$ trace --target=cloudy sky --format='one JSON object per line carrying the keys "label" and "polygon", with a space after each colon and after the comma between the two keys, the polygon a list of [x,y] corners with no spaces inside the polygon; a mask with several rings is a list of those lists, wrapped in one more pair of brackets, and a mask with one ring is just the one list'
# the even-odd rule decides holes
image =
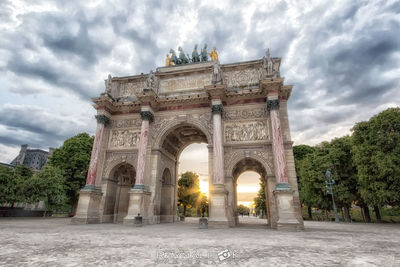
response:
{"label": "cloudy sky", "polygon": [[84,131],[93,134],[95,129],[94,112],[90,98],[97,96],[104,90],[104,80],[110,72],[114,76],[138,74],[163,65],[166,52],[179,46],[190,52],[195,43],[217,47],[221,63],[249,60],[261,58],[268,46],[273,56],[282,57],[281,73],[286,79],[286,83],[295,85],[288,107],[294,144],[313,144],[346,134],[355,122],[367,119],[378,112],[400,103],[400,1],[298,1],[176,1],[66,1],[35,1],[1,0],[0,8],[0,161],[9,162],[18,152],[20,144],[27,143],[32,147],[42,148],[57,147],[67,138]]}

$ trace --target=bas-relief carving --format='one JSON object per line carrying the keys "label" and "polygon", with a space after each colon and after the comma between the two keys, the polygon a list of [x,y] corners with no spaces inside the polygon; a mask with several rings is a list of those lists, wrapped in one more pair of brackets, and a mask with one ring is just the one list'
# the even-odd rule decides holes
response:
{"label": "bas-relief carving", "polygon": [[113,130],[111,134],[109,145],[110,148],[131,148],[136,146],[138,142],[140,135],[140,130],[130,130],[126,129],[124,130]]}
{"label": "bas-relief carving", "polygon": [[119,83],[119,89],[116,97],[124,97],[135,96],[135,93],[141,91],[145,88],[146,84],[146,80],[144,79],[142,79],[137,81],[131,82],[123,82]]}
{"label": "bas-relief carving", "polygon": [[185,122],[190,124],[194,120],[199,120],[202,124],[208,131],[210,133],[212,133],[212,126],[211,113],[202,113],[198,114],[188,114],[183,116],[181,115],[172,116],[157,118],[156,117],[155,122],[152,126],[152,139],[156,139],[159,134],[164,132],[169,125],[173,122],[180,121]]}
{"label": "bas-relief carving", "polygon": [[225,142],[233,142],[254,141],[264,141],[270,139],[269,134],[268,128],[266,123],[262,121],[258,121],[256,122],[234,123],[225,124]]}
{"label": "bas-relief carving", "polygon": [[247,119],[252,118],[250,119],[267,118],[267,112],[266,108],[260,108],[258,109],[254,109],[250,110],[246,109],[238,110],[226,110],[223,114],[224,121],[225,120],[230,120]]}
{"label": "bas-relief carving", "polygon": [[137,153],[112,152],[108,152],[106,155],[106,159],[104,165],[104,175],[109,175],[111,171],[112,167],[113,168],[120,163],[124,163],[125,162],[130,164],[135,167],[136,166],[137,158]]}
{"label": "bas-relief carving", "polygon": [[227,86],[231,88],[250,87],[255,85],[258,84],[262,76],[262,70],[259,68],[248,68],[244,69],[240,69],[224,70],[223,77],[225,78],[223,79]]}
{"label": "bas-relief carving", "polygon": [[139,117],[138,119],[134,119],[118,120],[111,120],[110,125],[111,128],[123,128],[136,127],[140,127],[141,125],[141,120]]}
{"label": "bas-relief carving", "polygon": [[205,87],[203,86],[211,85],[211,73],[201,73],[199,74],[193,74],[189,76],[181,76],[170,78],[165,79],[161,79],[159,85],[160,90],[159,91],[164,93],[167,92],[187,90],[195,90],[202,89]]}

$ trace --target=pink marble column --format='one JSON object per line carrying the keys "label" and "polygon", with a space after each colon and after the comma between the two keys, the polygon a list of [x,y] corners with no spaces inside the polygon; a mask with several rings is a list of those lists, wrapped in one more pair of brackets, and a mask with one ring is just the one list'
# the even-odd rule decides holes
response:
{"label": "pink marble column", "polygon": [[223,109],[222,104],[212,105],[213,121],[213,174],[214,172],[213,179],[213,184],[224,184],[224,165],[223,156],[222,133],[222,127],[221,116]]}
{"label": "pink marble column", "polygon": [[279,111],[279,99],[273,99],[268,101],[267,107],[270,113],[271,122],[272,130],[272,144],[274,159],[274,163],[275,175],[278,183],[284,184],[288,184],[288,180],[286,164],[282,132],[280,124]]}
{"label": "pink marble column", "polygon": [[103,134],[105,126],[108,123],[109,119],[107,116],[103,115],[96,115],[97,123],[96,135],[94,141],[93,147],[92,149],[90,162],[87,176],[86,185],[85,187],[88,187],[95,186],[97,173],[98,165],[98,160],[100,151],[100,147],[102,142]]}
{"label": "pink marble column", "polygon": [[142,111],[141,114],[142,120],[141,129],[141,133],[139,141],[138,154],[137,169],[135,185],[134,187],[137,188],[144,188],[144,177],[145,167],[147,148],[149,132],[149,125],[151,120],[152,122],[153,118],[153,114],[149,111]]}

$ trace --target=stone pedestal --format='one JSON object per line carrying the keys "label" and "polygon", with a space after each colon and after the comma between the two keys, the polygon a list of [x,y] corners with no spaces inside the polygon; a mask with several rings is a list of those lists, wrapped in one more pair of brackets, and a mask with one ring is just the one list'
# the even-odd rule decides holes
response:
{"label": "stone pedestal", "polygon": [[134,225],[135,221],[135,217],[137,217],[139,213],[141,217],[142,215],[142,221],[143,225],[148,224],[148,206],[149,202],[150,192],[144,188],[135,188],[135,187],[130,190],[129,195],[129,204],[128,213],[126,217],[124,218],[123,223],[125,225]]}
{"label": "stone pedestal", "polygon": [[277,230],[303,230],[303,225],[297,220],[296,215],[293,199],[293,191],[288,184],[277,184],[275,191],[274,189],[274,194],[276,202],[278,217],[277,226]]}
{"label": "stone pedestal", "polygon": [[85,186],[79,193],[79,200],[77,208],[76,214],[71,220],[71,224],[83,224],[96,223],[100,223],[100,217],[99,208],[102,195],[101,189],[94,186]]}
{"label": "stone pedestal", "polygon": [[227,200],[228,202],[227,195],[228,193],[225,188],[224,184],[214,184],[210,192],[210,203],[209,225],[215,228],[229,228],[229,223],[227,211]]}

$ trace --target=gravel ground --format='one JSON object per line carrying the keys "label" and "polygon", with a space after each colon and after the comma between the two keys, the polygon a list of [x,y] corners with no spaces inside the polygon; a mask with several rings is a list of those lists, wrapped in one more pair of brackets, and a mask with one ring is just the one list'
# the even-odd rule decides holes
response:
{"label": "gravel ground", "polygon": [[140,227],[129,227],[117,224],[69,225],[69,219],[61,218],[0,218],[0,266],[23,266],[27,265],[44,266],[189,266],[361,266],[400,266],[400,224],[366,224],[356,223],[348,224],[342,223],[338,224],[327,222],[305,222],[306,230],[298,232],[287,232],[272,230],[262,225],[265,221],[253,218],[240,218],[243,223],[240,227],[225,229],[198,229],[196,222],[190,219],[183,223],[162,224]]}

